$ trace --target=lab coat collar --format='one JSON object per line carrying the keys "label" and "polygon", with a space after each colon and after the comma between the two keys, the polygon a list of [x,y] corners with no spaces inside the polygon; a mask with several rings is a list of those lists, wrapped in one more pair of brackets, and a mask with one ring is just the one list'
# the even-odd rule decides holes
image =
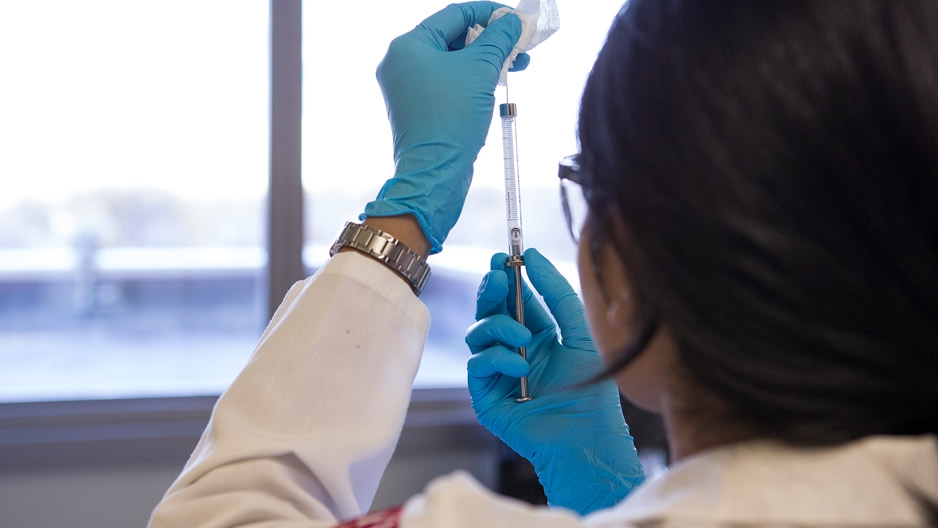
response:
{"label": "lab coat collar", "polygon": [[684,525],[747,525],[910,526],[922,524],[921,511],[908,490],[916,490],[938,503],[938,444],[934,435],[912,437],[874,436],[834,447],[814,448],[797,448],[770,441],[751,441],[708,450],[681,461],[659,478],[642,486],[616,507],[592,514],[590,526],[621,525],[624,520],[638,524],[666,521]]}

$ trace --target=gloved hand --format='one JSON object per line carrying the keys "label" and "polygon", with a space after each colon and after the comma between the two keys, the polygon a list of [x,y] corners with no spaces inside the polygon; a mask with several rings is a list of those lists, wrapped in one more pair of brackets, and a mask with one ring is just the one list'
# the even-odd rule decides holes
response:
{"label": "gloved hand", "polygon": [[[491,2],[471,2],[451,5],[428,18],[413,30],[395,39],[378,67],[377,76],[385,101],[392,130],[395,165],[395,176],[386,182],[375,201],[369,203],[361,217],[413,214],[431,243],[431,253],[439,253],[444,240],[460,215],[471,181],[474,161],[484,143],[492,120],[495,100],[494,92],[501,68],[521,33],[521,20],[511,13],[491,23],[471,45],[464,46],[467,28],[477,24],[486,25],[493,11],[504,6]],[[514,69],[523,69],[530,60],[525,54],[516,59]]]}
{"label": "gloved hand", "polygon": [[[603,364],[593,345],[581,302],[569,284],[550,262],[533,248],[524,253],[525,268],[531,284],[541,295],[559,327],[560,337],[550,316],[526,286],[524,293],[525,325],[520,325],[508,314],[514,314],[513,272],[504,266],[507,254],[496,254],[491,261],[493,270],[486,275],[479,289],[475,324],[468,330],[466,340],[473,354],[468,363],[468,384],[473,407],[480,422],[513,449],[532,462],[551,506],[564,506],[583,514],[616,504],[644,480],[644,473],[623,415],[617,389],[612,379],[583,386],[579,384],[603,370]],[[520,403],[514,400],[520,394],[518,377],[527,375],[532,401]],[[527,346],[527,362],[516,352],[518,346]]]}

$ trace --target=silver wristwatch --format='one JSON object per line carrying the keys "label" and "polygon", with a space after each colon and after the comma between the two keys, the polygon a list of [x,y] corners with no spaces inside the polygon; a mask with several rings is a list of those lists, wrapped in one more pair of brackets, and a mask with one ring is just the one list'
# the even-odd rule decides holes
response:
{"label": "silver wristwatch", "polygon": [[428,264],[414,251],[392,236],[378,229],[365,225],[347,222],[330,249],[330,257],[344,247],[352,248],[364,253],[381,262],[405,278],[411,286],[416,295],[420,295],[431,274]]}

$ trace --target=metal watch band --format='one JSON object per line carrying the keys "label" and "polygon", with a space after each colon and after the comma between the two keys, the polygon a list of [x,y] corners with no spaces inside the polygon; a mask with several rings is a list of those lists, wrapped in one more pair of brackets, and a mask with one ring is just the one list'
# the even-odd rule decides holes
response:
{"label": "metal watch band", "polygon": [[420,295],[431,274],[430,269],[426,261],[421,259],[417,253],[392,236],[378,229],[365,225],[347,222],[330,249],[330,257],[344,247],[352,248],[364,253],[381,262],[404,277],[408,281],[416,295]]}

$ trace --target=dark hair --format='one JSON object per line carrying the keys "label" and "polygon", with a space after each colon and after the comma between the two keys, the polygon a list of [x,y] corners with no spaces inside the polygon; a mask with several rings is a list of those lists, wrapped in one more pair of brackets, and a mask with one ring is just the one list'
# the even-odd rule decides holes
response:
{"label": "dark hair", "polygon": [[[630,0],[617,17],[590,76],[582,99],[579,128],[583,185],[591,209],[587,232],[595,247],[610,241],[626,266],[642,325],[651,330],[659,319],[677,343],[679,359],[693,380],[727,404],[731,413],[764,435],[799,444],[834,444],[873,434],[938,433],[938,1],[730,1]],[[622,368],[645,347],[640,343],[610,368]]]}

